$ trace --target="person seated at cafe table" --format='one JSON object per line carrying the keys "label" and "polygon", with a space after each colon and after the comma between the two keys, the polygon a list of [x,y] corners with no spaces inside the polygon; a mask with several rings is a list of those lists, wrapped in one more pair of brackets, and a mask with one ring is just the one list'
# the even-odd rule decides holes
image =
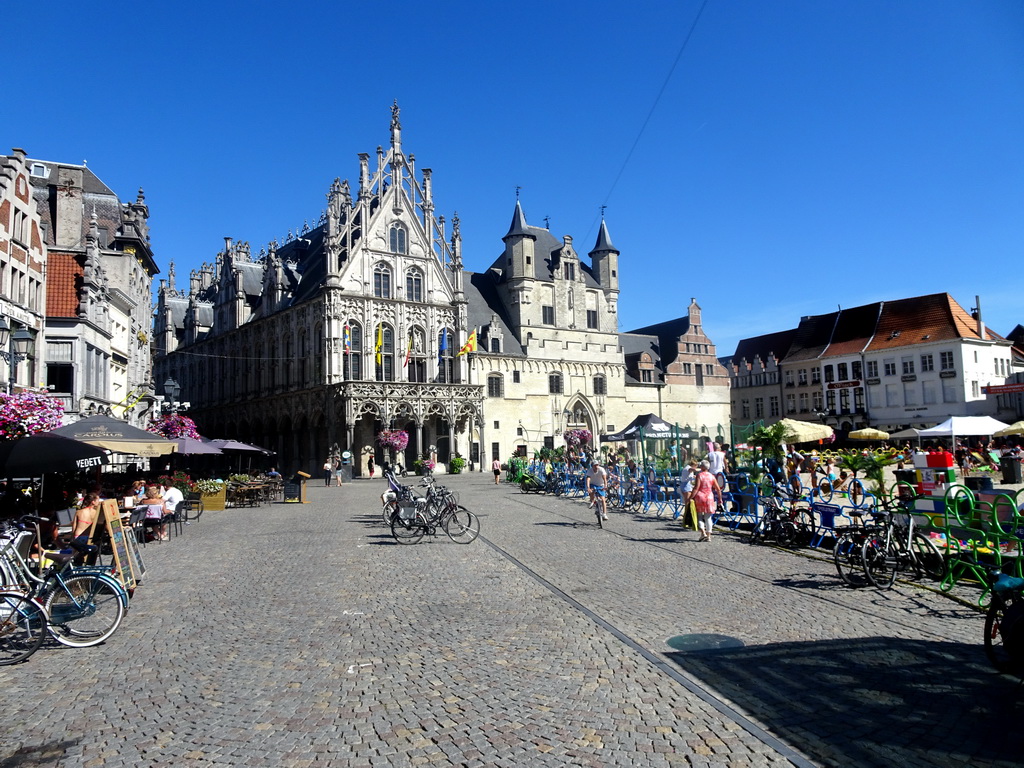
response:
{"label": "person seated at cafe table", "polygon": [[[165,514],[165,502],[161,492],[161,486],[151,485],[146,488],[145,496],[140,504],[148,507],[145,518],[152,525],[154,540],[166,542],[169,538],[166,531]],[[159,521],[159,523],[152,522]]]}
{"label": "person seated at cafe table", "polygon": [[161,494],[165,503],[165,518],[173,517],[179,504],[184,501],[184,495],[181,490],[173,486],[168,487],[164,486]]}

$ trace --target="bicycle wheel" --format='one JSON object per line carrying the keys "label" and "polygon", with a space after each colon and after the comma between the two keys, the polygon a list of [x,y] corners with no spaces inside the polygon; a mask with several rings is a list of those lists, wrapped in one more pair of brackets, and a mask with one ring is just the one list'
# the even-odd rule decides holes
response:
{"label": "bicycle wheel", "polygon": [[993,667],[1001,672],[1021,674],[1024,669],[1024,597],[1019,593],[1012,593],[1004,596],[994,595],[986,615],[984,642],[985,653]]}
{"label": "bicycle wheel", "polygon": [[393,516],[391,523],[391,532],[396,541],[401,544],[415,544],[422,540],[427,531],[428,526],[426,520],[423,515],[417,512],[414,516],[408,519],[403,519],[400,514]]}
{"label": "bicycle wheel", "polygon": [[47,631],[47,622],[45,610],[38,603],[22,594],[14,592],[0,592],[0,666],[10,665],[27,659],[43,644]]}
{"label": "bicycle wheel", "polygon": [[947,564],[941,552],[931,539],[922,533],[915,531],[911,543],[912,558],[919,575],[923,574],[933,581],[943,581],[947,571]]}
{"label": "bicycle wheel", "polygon": [[598,528],[603,528],[603,517],[600,505],[595,505],[595,511],[597,522]]}
{"label": "bicycle wheel", "polygon": [[861,555],[861,544],[855,534],[847,533],[840,536],[836,541],[833,554],[835,566],[840,577],[847,585],[856,588],[866,586],[868,582],[862,566]]}
{"label": "bicycle wheel", "polygon": [[44,604],[50,617],[49,632],[62,644],[73,647],[89,647],[101,643],[116,631],[124,616],[124,607],[118,587],[105,577],[85,574],[69,576],[51,587]]}
{"label": "bicycle wheel", "polygon": [[774,529],[775,539],[780,546],[787,547],[794,546],[797,536],[797,529],[793,522],[787,520],[778,522]]}
{"label": "bicycle wheel", "polygon": [[888,589],[892,587],[898,568],[898,556],[892,544],[887,544],[882,536],[868,536],[862,545],[861,558],[866,576],[873,585],[880,589]]}
{"label": "bicycle wheel", "polygon": [[762,514],[753,527],[750,534],[749,543],[753,545],[761,543],[766,539],[772,525],[772,522],[768,514]]}
{"label": "bicycle wheel", "polygon": [[833,495],[833,487],[831,482],[828,477],[824,477],[819,482],[817,488],[817,495],[819,500],[824,503],[828,503],[831,502]]}
{"label": "bicycle wheel", "polygon": [[443,524],[443,529],[448,537],[457,544],[469,544],[479,536],[480,529],[478,517],[462,506],[460,506],[445,517]]}
{"label": "bicycle wheel", "polygon": [[817,531],[815,514],[811,508],[802,506],[795,508],[792,512],[792,521],[796,528],[795,546],[808,546],[816,535]]}

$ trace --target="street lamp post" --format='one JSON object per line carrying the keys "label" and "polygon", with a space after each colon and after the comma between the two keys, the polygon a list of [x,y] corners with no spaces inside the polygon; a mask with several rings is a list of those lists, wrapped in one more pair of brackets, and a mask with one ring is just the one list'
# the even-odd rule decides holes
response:
{"label": "street lamp post", "polygon": [[0,355],[8,364],[8,378],[6,392],[11,394],[16,383],[17,367],[20,362],[27,359],[33,340],[33,334],[24,326],[20,326],[13,334],[5,318],[0,317]]}
{"label": "street lamp post", "polygon": [[163,390],[167,400],[163,403],[163,408],[167,413],[174,414],[186,410],[190,407],[190,402],[178,403],[178,396],[181,390],[180,386],[170,375],[163,384]]}

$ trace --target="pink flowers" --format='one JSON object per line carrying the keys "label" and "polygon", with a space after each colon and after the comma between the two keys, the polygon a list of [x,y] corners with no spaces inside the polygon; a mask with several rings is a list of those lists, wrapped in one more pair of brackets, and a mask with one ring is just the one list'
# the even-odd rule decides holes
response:
{"label": "pink flowers", "polygon": [[567,430],[564,434],[564,438],[567,445],[572,448],[589,445],[592,439],[592,433],[587,429],[583,428]]}
{"label": "pink flowers", "polygon": [[158,434],[168,439],[176,439],[184,437],[195,439],[201,439],[194,421],[188,417],[177,414],[168,414],[151,421],[147,431]]}
{"label": "pink flowers", "polygon": [[408,433],[402,430],[382,430],[376,437],[377,444],[386,449],[398,452],[404,451],[408,444],[409,438]]}
{"label": "pink flowers", "polygon": [[23,393],[15,395],[0,393],[0,439],[10,440],[52,430],[60,426],[64,412],[62,402],[49,396],[32,393]]}

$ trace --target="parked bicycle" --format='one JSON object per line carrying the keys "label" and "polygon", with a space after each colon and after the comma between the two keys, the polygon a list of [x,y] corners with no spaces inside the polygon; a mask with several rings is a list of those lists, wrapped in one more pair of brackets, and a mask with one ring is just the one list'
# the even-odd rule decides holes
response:
{"label": "parked bicycle", "polygon": [[996,670],[1006,673],[1024,674],[1024,579],[1001,572],[997,567],[989,566],[987,570],[987,584],[991,590],[991,601],[987,611],[984,630],[984,647],[987,658]]}
{"label": "parked bicycle", "polygon": [[437,485],[432,476],[424,479],[421,483],[428,490],[424,497],[415,496],[410,489],[408,494],[399,493],[396,512],[391,516],[390,525],[392,534],[396,541],[403,544],[416,544],[426,535],[435,535],[440,528],[454,543],[469,544],[479,536],[479,521],[475,515],[459,504],[455,494],[443,486]]}
{"label": "parked bicycle", "polygon": [[48,631],[48,620],[44,606],[37,601],[19,592],[0,591],[0,666],[15,664],[28,658],[43,644]]}
{"label": "parked bicycle", "polygon": [[47,629],[58,642],[71,647],[86,647],[100,644],[117,630],[130,603],[127,593],[119,581],[98,567],[75,568],[71,562],[80,554],[94,554],[96,546],[70,542],[71,552],[39,552],[49,564],[44,567],[34,566],[25,558],[32,546],[40,541],[39,526],[48,521],[30,515],[22,517],[12,536],[9,531],[0,549],[0,568],[7,588],[35,600],[45,608],[49,621]]}
{"label": "parked bicycle", "polygon": [[946,571],[944,557],[929,538],[915,529],[914,516],[903,501],[898,498],[894,500],[882,500],[882,507],[874,512],[874,526],[864,539],[861,548],[861,561],[867,578],[874,586],[884,589],[891,588],[900,572],[913,571],[915,579],[925,576],[934,581],[942,581]]}
{"label": "parked bicycle", "polygon": [[[810,507],[796,502],[791,495],[787,500],[787,494],[792,494],[787,485],[776,489],[776,495],[762,497],[763,512],[751,531],[750,544],[773,542],[785,547],[794,547],[805,546],[810,543],[817,530],[814,513]],[[783,502],[788,500],[790,506],[785,506]]]}

